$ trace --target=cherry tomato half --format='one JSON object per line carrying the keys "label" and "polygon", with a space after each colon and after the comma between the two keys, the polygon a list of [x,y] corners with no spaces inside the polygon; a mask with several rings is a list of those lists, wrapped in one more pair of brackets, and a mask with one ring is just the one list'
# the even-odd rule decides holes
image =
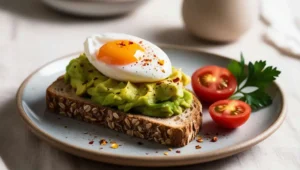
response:
{"label": "cherry tomato half", "polygon": [[211,65],[213,66],[206,66],[196,70],[192,76],[192,86],[194,91],[201,101],[205,102],[212,103],[216,101],[226,99],[230,97],[234,92],[237,86],[237,82],[235,78],[228,69],[217,66]]}
{"label": "cherry tomato half", "polygon": [[235,100],[223,100],[213,103],[209,108],[209,112],[213,120],[218,124],[223,127],[228,128],[236,128],[240,126],[246,122],[250,116],[251,110],[250,106],[244,102],[243,101]]}

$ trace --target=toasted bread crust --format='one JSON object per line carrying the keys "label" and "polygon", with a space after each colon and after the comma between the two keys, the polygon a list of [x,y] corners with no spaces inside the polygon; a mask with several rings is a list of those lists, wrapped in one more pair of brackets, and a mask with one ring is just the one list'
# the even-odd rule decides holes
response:
{"label": "toasted bread crust", "polygon": [[[127,113],[107,107],[101,106],[92,102],[92,101],[74,95],[74,92],[69,85],[65,84],[63,78],[58,78],[54,83],[47,88],[46,95],[46,100],[48,109],[56,113],[90,123],[101,125],[122,133],[141,138],[154,141],[159,143],[176,147],[181,147],[186,145],[195,138],[200,129],[202,121],[202,106],[198,99],[194,96],[192,107],[184,112],[185,115],[180,115],[169,118],[155,118],[146,116]],[[164,122],[173,122],[175,121],[180,121],[179,125],[170,124]]]}

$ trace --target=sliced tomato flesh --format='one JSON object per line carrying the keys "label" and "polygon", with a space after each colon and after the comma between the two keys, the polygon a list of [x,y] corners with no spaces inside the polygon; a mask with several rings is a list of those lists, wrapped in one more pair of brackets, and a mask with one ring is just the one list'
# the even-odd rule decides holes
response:
{"label": "sliced tomato flesh", "polygon": [[235,78],[230,72],[230,71],[225,68],[224,68],[217,66],[207,66],[199,69],[193,74],[192,79],[192,86],[196,94],[200,99],[202,101],[210,103],[220,100],[226,99],[231,96],[234,92],[237,86],[237,83]]}
{"label": "sliced tomato flesh", "polygon": [[218,124],[223,127],[228,128],[235,128],[240,126],[246,122],[250,116],[251,110],[250,106],[247,104],[241,101],[237,100],[222,100],[216,102],[209,107],[209,112],[213,120]]}

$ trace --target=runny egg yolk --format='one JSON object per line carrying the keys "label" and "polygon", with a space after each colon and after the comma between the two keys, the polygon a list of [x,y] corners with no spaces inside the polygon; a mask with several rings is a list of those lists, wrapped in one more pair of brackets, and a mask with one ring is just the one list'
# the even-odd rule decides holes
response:
{"label": "runny egg yolk", "polygon": [[139,61],[138,60],[138,55],[139,55],[145,51],[140,45],[131,41],[125,40],[114,40],[116,41],[112,41],[105,44],[101,47],[100,48],[97,55],[97,59],[107,64],[116,65],[125,65]]}

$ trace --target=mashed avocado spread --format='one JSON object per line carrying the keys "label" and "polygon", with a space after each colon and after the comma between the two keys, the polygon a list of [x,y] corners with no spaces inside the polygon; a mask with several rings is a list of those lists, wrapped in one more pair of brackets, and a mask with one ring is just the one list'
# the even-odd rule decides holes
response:
{"label": "mashed avocado spread", "polygon": [[169,117],[175,115],[181,114],[185,109],[190,107],[193,100],[193,95],[183,87],[190,82],[190,78],[178,69],[173,68],[172,73],[169,77],[161,81],[153,83],[136,83],[117,81],[103,75],[90,63],[84,54],[82,54],[77,58],[72,60],[67,67],[65,77],[66,82],[70,83],[73,88],[76,89],[76,94],[80,96],[86,96],[96,103],[105,106],[113,107],[125,112],[140,113],[148,116],[159,117]]}

